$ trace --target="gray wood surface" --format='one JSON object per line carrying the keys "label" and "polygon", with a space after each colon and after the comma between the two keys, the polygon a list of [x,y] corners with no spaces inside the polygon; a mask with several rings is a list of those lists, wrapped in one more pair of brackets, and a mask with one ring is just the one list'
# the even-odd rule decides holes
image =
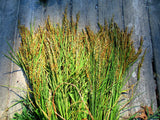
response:
{"label": "gray wood surface", "polygon": [[[14,40],[14,39],[16,24],[18,16],[17,17],[18,9],[18,1],[16,0],[0,0],[0,36],[0,72],[0,85],[3,85],[7,86],[5,87],[0,86],[0,119],[7,119],[7,115],[6,112],[5,112],[8,106],[10,97],[10,91],[8,87],[9,85],[10,87],[11,79],[12,79],[11,72],[13,69],[12,64],[13,66],[12,62],[5,57],[4,56],[5,53],[6,55],[9,49],[9,48],[7,44],[8,41],[9,44],[13,44]],[[12,2],[12,4],[9,3]]]}
{"label": "gray wood surface", "polygon": [[[136,111],[138,111],[140,106],[146,106],[144,105],[151,106],[152,103],[153,105],[153,109],[155,110],[157,106],[156,96],[155,91],[156,88],[155,81],[153,78],[153,74],[152,59],[153,55],[152,54],[152,48],[151,37],[150,33],[148,16],[147,5],[145,1],[135,0],[125,0],[123,1],[124,13],[124,20],[125,26],[129,28],[130,30],[133,26],[134,27],[133,36],[132,35],[135,45],[135,47],[138,49],[140,41],[140,37],[142,36],[144,40],[143,48],[143,52],[147,47],[147,51],[144,60],[143,65],[141,69],[140,79],[138,83],[137,89],[135,93],[136,98],[132,101],[130,105],[132,106],[136,106],[132,109],[131,108],[131,113],[133,113]],[[130,85],[135,84],[137,81],[136,76],[134,77],[132,77],[130,81],[129,80]]]}
{"label": "gray wood surface", "polygon": [[89,25],[93,31],[97,31],[97,10],[96,8],[97,4],[97,0],[71,0],[73,1],[72,4],[73,8],[72,6],[72,15],[75,21],[76,14],[79,12],[80,12],[79,27],[79,29],[81,29],[85,27],[87,25]]}
{"label": "gray wood surface", "polygon": [[46,7],[46,10],[44,12],[45,16],[45,20],[48,16],[49,15],[51,20],[54,25],[58,23],[61,25],[62,21],[63,14],[66,7],[68,8],[68,19],[70,15],[70,0],[51,0],[49,1],[48,2],[48,3]]}
{"label": "gray wood surface", "polygon": [[159,0],[155,0],[151,2],[148,2],[149,12],[148,10],[149,14],[149,18],[150,26],[152,41],[153,51],[153,59],[154,65],[153,63],[155,78],[157,81],[157,93],[158,103],[160,106],[160,63],[159,65],[160,59],[160,49],[159,51],[160,45],[160,2]]}
{"label": "gray wood surface", "polygon": [[99,13],[99,22],[103,25],[106,19],[108,23],[109,22],[110,22],[112,17],[113,17],[115,22],[118,24],[121,29],[124,29],[124,25],[123,12],[122,0],[98,0],[98,5],[99,11],[98,9]]}
{"label": "gray wood surface", "polygon": [[[160,60],[160,54],[159,50],[160,40],[160,14],[159,16],[160,8],[160,1],[158,0],[150,1],[146,0],[140,1],[142,0],[48,0],[48,3],[45,5],[41,4],[38,0],[0,0],[0,64],[0,85],[4,85],[9,86],[9,88],[0,86],[0,120],[7,119],[12,116],[15,111],[20,109],[20,106],[15,107],[5,112],[6,109],[13,104],[15,99],[18,99],[17,95],[25,95],[25,91],[15,89],[11,86],[21,87],[25,89],[25,79],[21,70],[21,69],[14,64],[3,56],[3,52],[6,55],[9,48],[6,42],[7,40],[14,48],[18,48],[20,41],[20,36],[18,32],[17,26],[18,20],[24,25],[29,28],[31,23],[35,23],[36,28],[39,24],[43,25],[48,15],[50,16],[51,20],[54,24],[61,23],[64,11],[67,5],[68,7],[68,19],[72,16],[75,21],[76,13],[80,12],[79,28],[80,30],[86,26],[86,25],[90,25],[93,31],[98,31],[97,23],[100,22],[103,26],[105,18],[109,22],[114,15],[115,23],[116,21],[122,30],[126,27],[130,29],[134,26],[133,39],[137,50],[140,38],[143,35],[144,41],[143,49],[147,48],[147,53],[143,65],[141,69],[141,75],[140,80],[135,93],[138,96],[127,106],[136,106],[132,109],[128,110],[127,116],[130,113],[134,113],[139,110],[140,105],[145,105],[149,106],[153,103],[154,110],[157,108],[156,91],[158,92],[160,84],[158,75],[160,75],[160,66],[158,63]],[[132,76],[128,84],[131,85],[137,82],[136,76],[136,71],[133,71]],[[153,75],[155,71],[156,78],[155,80]],[[131,70],[135,70],[136,64],[135,65]],[[154,66],[151,65],[154,60]],[[157,88],[156,86],[156,81],[157,79]]]}

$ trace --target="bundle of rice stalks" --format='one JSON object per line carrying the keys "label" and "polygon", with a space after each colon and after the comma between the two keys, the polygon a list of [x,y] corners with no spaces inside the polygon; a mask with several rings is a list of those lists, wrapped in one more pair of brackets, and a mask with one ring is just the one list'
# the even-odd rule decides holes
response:
{"label": "bundle of rice stalks", "polygon": [[78,26],[79,14],[77,14],[76,22],[67,20],[67,10],[65,10],[64,16],[62,22],[62,27],[58,24],[55,26],[52,25],[49,16],[44,25],[39,27],[36,31],[32,27],[30,31],[24,26],[19,26],[20,33],[22,38],[21,44],[17,52],[11,52],[10,55],[11,55],[10,59],[22,68],[29,81],[31,88],[28,93],[30,93],[23,102],[25,106],[21,114],[16,113],[14,118],[17,119],[49,119],[49,120],[60,119],[74,120],[91,119],[100,120],[104,119],[115,120],[120,118],[120,109],[119,100],[122,94],[122,89],[125,84],[126,73],[130,67],[138,58],[142,51],[143,40],[141,38],[141,43],[138,51],[136,53],[131,39],[132,31],[128,33],[126,28],[126,31],[121,30],[115,22],[114,24],[113,18],[109,26],[106,21],[104,26],[98,24],[100,29],[96,34],[88,26],[80,32],[78,32]]}

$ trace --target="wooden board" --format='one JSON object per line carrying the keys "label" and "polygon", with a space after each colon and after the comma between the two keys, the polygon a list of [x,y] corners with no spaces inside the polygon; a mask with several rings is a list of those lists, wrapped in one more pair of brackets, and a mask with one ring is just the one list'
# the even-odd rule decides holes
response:
{"label": "wooden board", "polygon": [[74,21],[76,17],[76,15],[79,11],[80,12],[79,27],[79,29],[81,29],[85,28],[86,25],[89,25],[93,31],[97,31],[97,0],[72,0],[72,14]]}
{"label": "wooden board", "polygon": [[121,29],[124,29],[123,13],[123,11],[122,0],[98,0],[98,5],[99,11],[98,9],[99,13],[99,22],[103,25],[106,19],[110,24],[110,22],[112,17],[114,17],[114,21],[118,24]]}
{"label": "wooden board", "polygon": [[8,45],[7,42],[11,45],[13,45],[14,41],[15,29],[17,25],[16,25],[18,18],[18,8],[19,1],[17,0],[1,0],[0,9],[0,30],[0,62],[0,85],[4,85],[4,87],[0,86],[0,120],[7,119],[8,115],[7,108],[10,107],[10,100],[13,98],[11,94],[13,93],[11,85],[12,83],[12,79],[13,63],[4,56],[5,53],[7,56],[8,51],[10,50]]}
{"label": "wooden board", "polygon": [[159,67],[160,69],[160,63],[159,65],[160,59],[160,49],[159,51],[160,45],[160,1],[158,0],[153,0],[155,1],[151,1],[148,3],[149,11],[149,18],[151,33],[151,37],[153,49],[154,60],[153,58],[154,65],[153,63],[155,78],[157,82],[157,93],[158,105],[160,105],[160,71]]}
{"label": "wooden board", "polygon": [[67,7],[68,13],[68,19],[70,15],[70,0],[55,0],[51,1],[48,1],[45,11],[44,10],[45,17],[46,19],[49,15],[52,22],[54,25],[58,23],[61,25],[64,11],[65,11],[66,6]]}
{"label": "wooden board", "polygon": [[[141,105],[144,106],[151,106],[152,103],[154,111],[157,107],[157,104],[155,90],[155,82],[153,78],[153,74],[152,59],[153,56],[152,51],[152,47],[150,31],[148,18],[148,14],[145,1],[135,0],[125,0],[123,1],[124,11],[124,20],[125,26],[127,26],[130,30],[133,26],[134,28],[133,34],[133,38],[135,45],[135,47],[138,49],[140,41],[140,37],[142,36],[144,40],[143,48],[143,52],[147,47],[147,52],[144,59],[143,65],[141,69],[140,80],[138,83],[137,90],[136,89],[135,94],[136,98],[133,100],[132,101],[130,105],[132,106],[136,106],[132,109],[131,108],[131,113],[134,113],[139,110]],[[136,77],[137,71],[135,71],[133,70],[132,77],[130,81],[130,85],[135,84],[137,81]],[[136,66],[136,65],[132,68],[134,69]]]}
{"label": "wooden board", "polygon": [[[75,21],[76,13],[80,12],[79,31],[87,25],[90,25],[92,30],[96,32],[98,30],[97,23],[100,22],[103,26],[105,18],[109,22],[114,15],[114,20],[123,30],[126,26],[130,29],[134,26],[133,38],[136,48],[138,49],[141,35],[144,39],[143,51],[147,47],[147,53],[143,65],[141,69],[141,75],[139,84],[135,93],[138,96],[131,102],[130,106],[139,106],[133,108],[128,112],[134,113],[138,110],[140,105],[144,105],[150,106],[153,101],[154,111],[157,107],[156,96],[155,88],[156,89],[155,81],[153,75],[153,71],[160,75],[160,67],[158,63],[160,59],[159,47],[160,43],[159,41],[160,35],[160,18],[159,13],[160,9],[160,4],[159,0],[152,1],[148,2],[148,0],[143,1],[139,0],[50,0],[45,4],[40,3],[39,0],[0,0],[0,62],[0,84],[10,86],[23,86],[25,89],[25,79],[22,72],[20,68],[4,57],[2,53],[7,54],[9,48],[6,42],[7,40],[14,48],[18,48],[20,42],[20,38],[17,27],[18,20],[19,18],[20,23],[30,28],[30,23],[35,23],[36,28],[39,24],[43,25],[48,15],[50,16],[51,20],[54,24],[61,23],[66,6],[68,6],[68,19],[72,16]],[[21,95],[25,94],[24,92],[16,89],[11,88],[9,89],[5,87],[0,87],[0,120],[2,115],[5,110],[8,107],[13,104],[13,99],[17,99],[15,92]],[[129,82],[129,86],[137,82],[136,75],[137,71],[133,71],[132,76],[131,80]],[[21,107],[16,107],[3,114],[9,117],[13,115],[14,110],[16,110]],[[153,70],[152,61],[152,57],[155,63],[154,67],[155,71]],[[159,77],[156,76],[157,80],[158,86],[160,86]],[[136,67],[136,63],[132,69],[132,71]]]}

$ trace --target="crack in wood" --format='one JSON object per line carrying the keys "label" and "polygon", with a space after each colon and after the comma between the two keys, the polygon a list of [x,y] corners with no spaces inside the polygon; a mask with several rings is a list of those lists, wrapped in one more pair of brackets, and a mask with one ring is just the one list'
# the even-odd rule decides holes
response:
{"label": "crack in wood", "polygon": [[96,10],[97,14],[97,24],[96,27],[97,25],[97,30],[99,30],[98,26],[99,20],[99,4],[98,0],[96,2],[95,8],[97,11]]}
{"label": "crack in wood", "polygon": [[73,0],[70,0],[69,4],[70,8],[69,14],[70,12],[70,19],[72,23],[73,21],[72,22],[73,11],[72,13],[73,7]]}
{"label": "crack in wood", "polygon": [[124,1],[122,0],[122,22],[123,26],[122,24],[123,28],[124,29],[125,29],[125,25],[124,14]]}

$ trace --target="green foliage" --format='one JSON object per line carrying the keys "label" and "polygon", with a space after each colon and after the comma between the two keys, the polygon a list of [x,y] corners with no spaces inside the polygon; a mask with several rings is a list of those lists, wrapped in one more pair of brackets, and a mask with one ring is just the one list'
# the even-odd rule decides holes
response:
{"label": "green foliage", "polygon": [[52,120],[58,119],[75,120],[90,119],[101,120],[105,119],[110,120],[115,120],[120,118],[120,111],[124,106],[120,107],[119,101],[122,95],[122,88],[124,85],[127,71],[132,64],[137,60],[142,51],[143,40],[141,38],[141,44],[137,53],[136,53],[131,39],[132,31],[128,34],[127,29],[123,32],[113,20],[109,26],[106,21],[104,26],[99,24],[99,31],[95,34],[88,25],[82,32],[77,32],[78,26],[79,14],[77,14],[77,19],[75,23],[72,19],[71,22],[67,19],[67,10],[65,10],[64,19],[63,17],[62,25],[52,26],[49,17],[46,21],[44,27],[39,27],[36,31],[32,27],[30,31],[24,26],[19,26],[22,41],[18,51],[16,53],[12,51],[9,58],[22,68],[31,86],[32,92],[29,89],[28,96],[23,103],[24,108],[21,114],[15,114],[14,119],[39,119],[43,120],[47,119]]}

